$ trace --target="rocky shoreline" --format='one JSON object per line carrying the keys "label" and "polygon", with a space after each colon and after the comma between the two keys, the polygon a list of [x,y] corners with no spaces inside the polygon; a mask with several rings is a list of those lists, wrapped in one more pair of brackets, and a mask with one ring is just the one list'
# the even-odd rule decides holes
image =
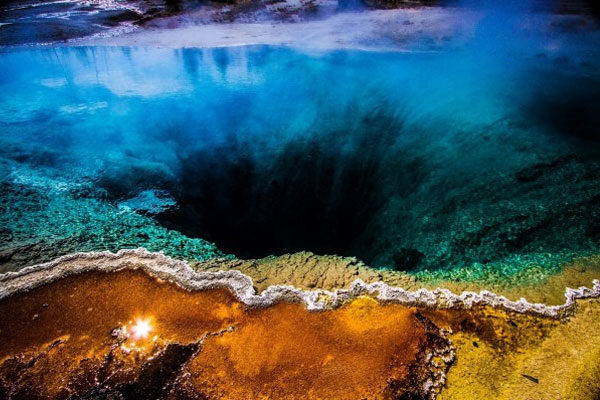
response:
{"label": "rocky shoreline", "polygon": [[[366,18],[383,30],[399,14],[405,18],[391,30],[404,26],[416,32],[431,30],[430,25],[440,24],[435,15],[448,12],[459,15],[480,12],[473,4],[454,1],[418,0],[230,0],[201,2],[189,0],[140,0],[121,2],[110,1],[96,4],[72,0],[52,2],[31,1],[26,3],[10,1],[0,8],[0,46],[43,45],[101,39],[107,37],[114,38],[134,32],[146,32],[158,29],[167,30],[201,26],[210,33],[216,28],[210,26],[225,26],[231,29],[230,25],[234,24],[247,29],[246,24],[275,24],[318,23],[331,18],[335,19],[349,13],[353,14],[377,15],[371,13],[383,10],[388,17]],[[560,0],[550,4],[538,1],[531,2],[531,8],[540,12],[562,15],[571,20],[568,24],[577,26],[594,24],[599,12],[595,3],[584,0]],[[409,14],[417,12],[419,20],[413,21]],[[451,21],[459,26],[463,25],[459,17]],[[427,21],[430,13],[433,17],[433,21]],[[365,20],[364,16],[360,15],[356,20]],[[303,35],[301,25],[299,34]]]}

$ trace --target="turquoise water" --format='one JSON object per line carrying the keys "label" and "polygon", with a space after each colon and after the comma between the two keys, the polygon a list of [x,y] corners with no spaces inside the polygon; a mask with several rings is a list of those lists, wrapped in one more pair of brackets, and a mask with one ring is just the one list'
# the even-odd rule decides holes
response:
{"label": "turquoise water", "polygon": [[524,40],[516,47],[493,48],[476,40],[467,48],[425,53],[343,51],[315,52],[264,46],[205,49],[66,47],[12,49],[0,52],[0,205],[0,245],[2,269],[13,269],[75,251],[144,247],[177,257],[201,260],[231,254],[241,257],[258,257],[302,250],[359,257],[373,266],[415,271],[431,270],[474,274],[487,268],[513,271],[539,265],[550,270],[574,255],[596,252],[600,246],[600,150],[599,141],[600,89],[596,53],[581,44],[540,53],[539,43]]}

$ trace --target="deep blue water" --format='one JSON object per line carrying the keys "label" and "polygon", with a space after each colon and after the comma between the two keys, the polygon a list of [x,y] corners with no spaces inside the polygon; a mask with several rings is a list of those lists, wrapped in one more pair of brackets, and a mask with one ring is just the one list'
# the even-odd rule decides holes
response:
{"label": "deep blue water", "polygon": [[489,48],[489,43],[474,41],[471,48],[431,53],[341,51],[313,52],[266,46],[204,49],[61,47],[4,50],[0,55],[0,178],[2,185],[0,246],[4,268],[13,268],[68,252],[142,246],[187,258],[208,258],[221,255],[207,240],[226,253],[246,258],[303,250],[360,257],[374,266],[411,270],[432,269],[484,264],[520,266],[547,263],[600,249],[600,82],[595,47],[578,44],[555,51],[537,52],[538,42],[523,40],[519,45]]}

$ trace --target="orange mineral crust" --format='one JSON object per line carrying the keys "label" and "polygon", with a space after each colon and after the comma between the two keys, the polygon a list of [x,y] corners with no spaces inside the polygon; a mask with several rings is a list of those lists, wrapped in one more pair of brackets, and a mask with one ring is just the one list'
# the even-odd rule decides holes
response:
{"label": "orange mineral crust", "polygon": [[139,270],[123,270],[118,272],[89,272],[67,278],[0,300],[0,398],[47,399],[85,398],[252,399],[377,399],[430,398],[435,394],[451,359],[448,340],[432,322],[416,310],[399,304],[383,305],[370,298],[358,298],[334,310],[310,311],[302,304],[282,302],[268,308],[250,308],[239,302],[227,289],[190,292],[166,281],[160,281]]}

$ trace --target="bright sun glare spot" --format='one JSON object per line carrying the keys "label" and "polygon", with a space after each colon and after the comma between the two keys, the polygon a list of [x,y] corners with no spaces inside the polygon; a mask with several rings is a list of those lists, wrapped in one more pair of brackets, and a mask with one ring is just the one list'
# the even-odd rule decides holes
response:
{"label": "bright sun glare spot", "polygon": [[138,319],[135,323],[130,329],[131,335],[134,340],[145,339],[149,334],[152,330],[152,327],[148,319]]}

